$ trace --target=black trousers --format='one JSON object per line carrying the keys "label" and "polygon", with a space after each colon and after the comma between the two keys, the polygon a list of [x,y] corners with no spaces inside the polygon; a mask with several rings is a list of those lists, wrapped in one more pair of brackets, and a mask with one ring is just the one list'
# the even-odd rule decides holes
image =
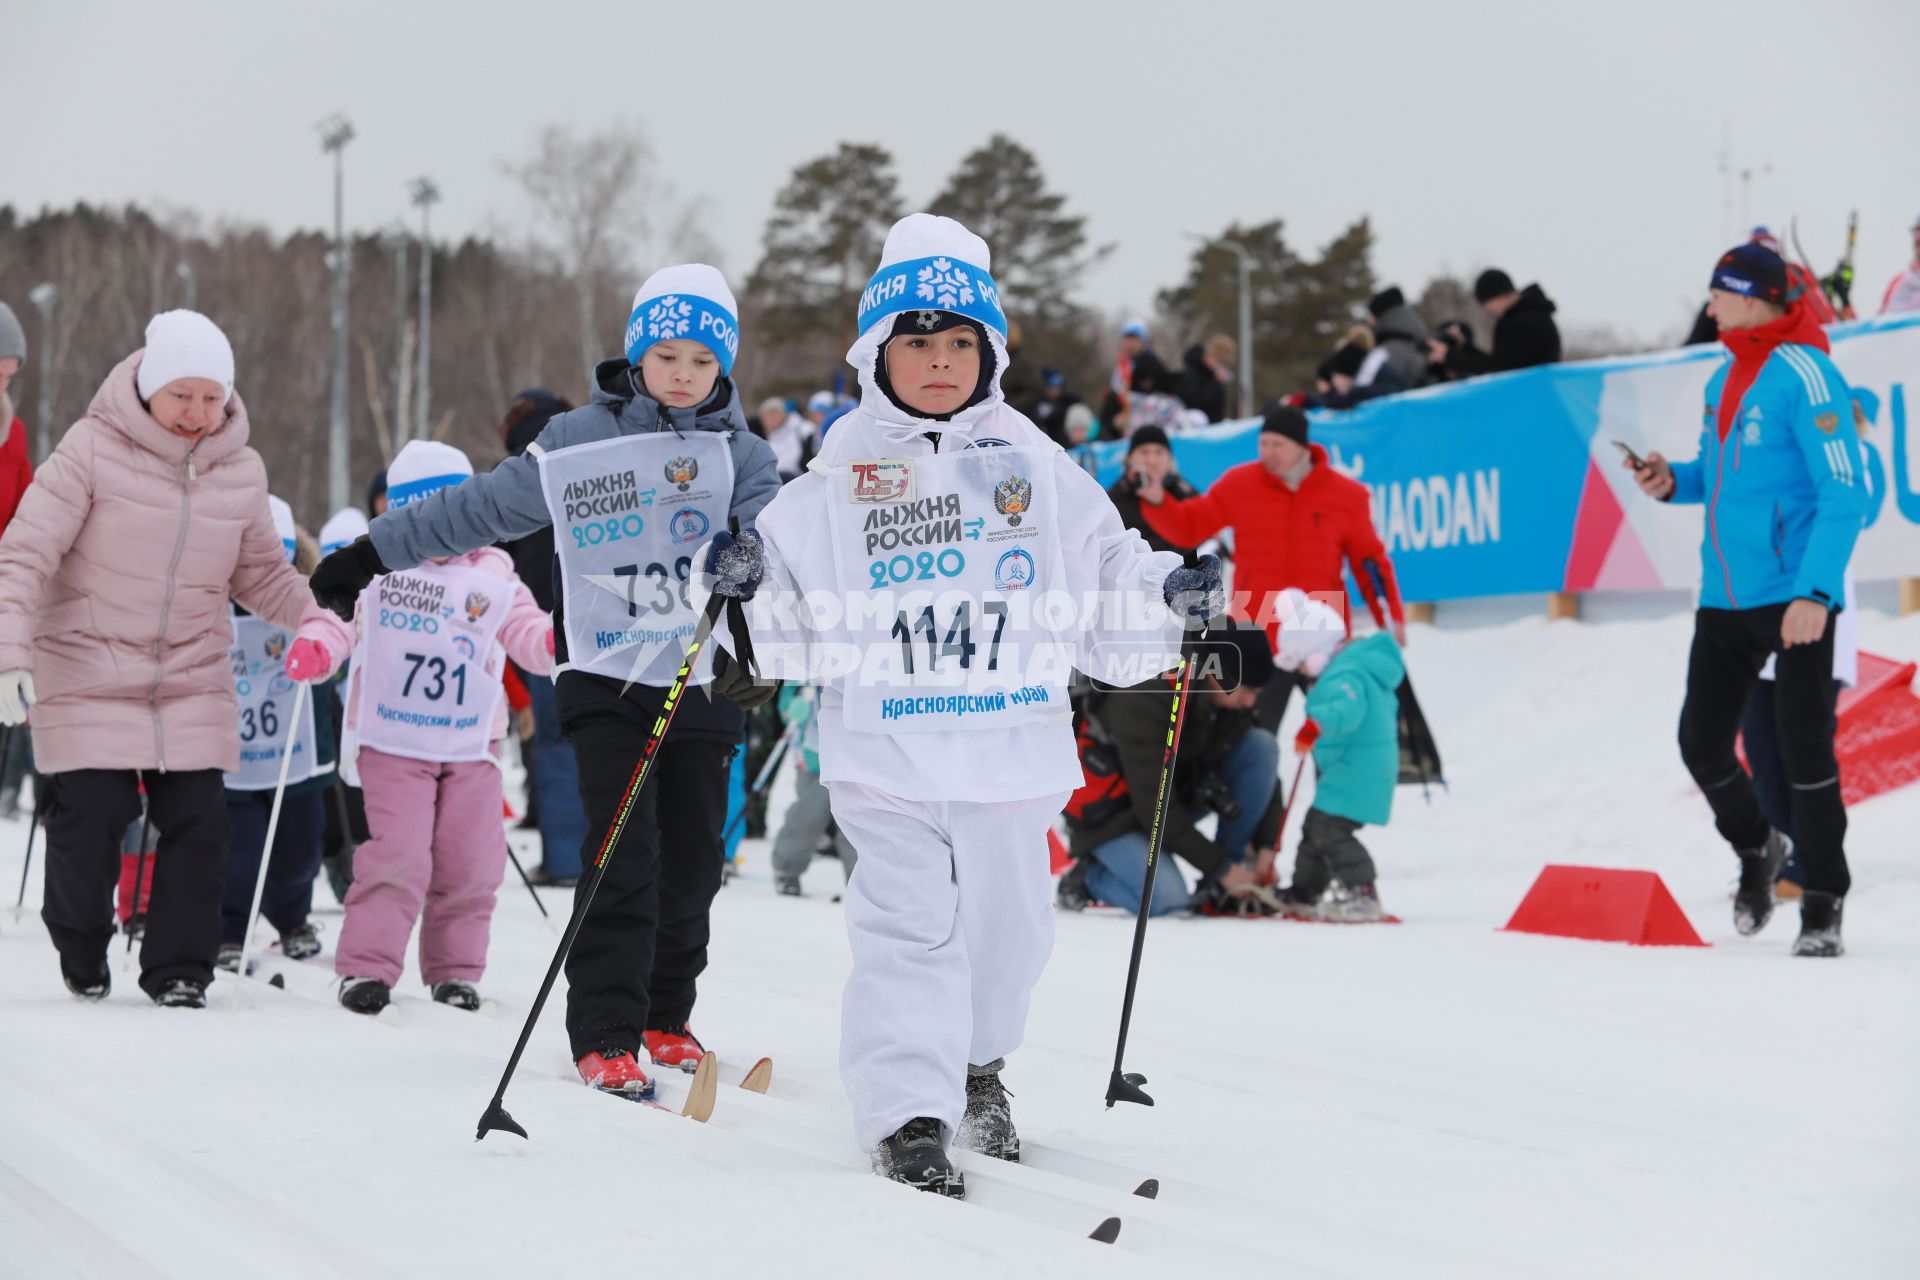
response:
{"label": "black trousers", "polygon": [[1764,843],[1771,827],[1751,778],[1735,756],[1735,739],[1768,655],[1777,655],[1773,700],[1775,740],[1791,798],[1792,830],[1809,891],[1845,894],[1851,883],[1843,846],[1847,824],[1834,748],[1835,717],[1832,671],[1835,627],[1831,617],[1820,642],[1782,650],[1779,635],[1785,604],[1742,610],[1699,609],[1679,730],[1682,759],[1712,807],[1720,834],[1736,849],[1755,849]]}
{"label": "black trousers", "polygon": [[141,952],[141,986],[151,994],[163,983],[181,977],[211,983],[221,932],[221,906],[230,841],[230,825],[220,770],[191,771],[75,770],[54,775],[46,814],[47,854],[43,919],[62,958],[73,964],[96,964],[105,958],[114,929],[113,894],[120,875],[121,841],[129,824],[140,817],[138,784],[144,779],[157,846],[147,869],[151,891]]}
{"label": "black trousers", "polygon": [[[698,975],[706,968],[710,904],[723,883],[724,855],[722,840],[730,768],[737,744],[675,731],[660,745],[651,776],[628,819],[567,960],[567,1026],[574,1056],[615,1047],[639,1053],[642,1030],[686,1023],[693,1010]],[[609,697],[569,718],[565,728],[578,762],[580,792],[589,823],[581,860],[589,875],[637,764],[659,705]]]}
{"label": "black trousers", "polygon": [[[1775,828],[1797,839],[1792,810],[1792,791],[1778,747],[1773,681],[1762,680],[1757,683],[1742,722],[1741,735],[1749,768],[1763,813]],[[1784,868],[1782,878],[1804,887],[1805,877],[1797,849]],[[1837,679],[1830,683],[1830,703],[1836,704],[1843,686]]]}
{"label": "black trousers", "polygon": [[222,941],[240,945],[245,939],[262,856],[268,856],[268,870],[261,897],[261,915],[282,935],[306,923],[312,908],[312,887],[321,867],[328,790],[285,795],[272,851],[264,849],[274,791],[228,792],[226,800],[232,834],[222,913]]}

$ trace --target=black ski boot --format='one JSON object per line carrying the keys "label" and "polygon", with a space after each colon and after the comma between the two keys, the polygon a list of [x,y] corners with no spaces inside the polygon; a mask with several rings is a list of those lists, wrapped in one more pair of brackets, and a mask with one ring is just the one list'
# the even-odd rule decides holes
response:
{"label": "black ski boot", "polygon": [[283,956],[298,961],[305,961],[319,956],[323,949],[319,936],[318,926],[309,921],[279,935]]}
{"label": "black ski boot", "polygon": [[436,1002],[467,1011],[477,1011],[481,1006],[482,1001],[476,987],[471,982],[454,979],[434,984],[431,990],[432,999]]}
{"label": "black ski boot", "polygon": [[791,896],[798,897],[803,896],[800,878],[795,875],[776,875],[775,880],[776,893],[781,896]]}
{"label": "black ski boot", "polygon": [[942,1147],[940,1122],[925,1116],[908,1122],[882,1142],[874,1154],[875,1171],[888,1178],[922,1190],[958,1199],[965,1197],[964,1176],[953,1166]]}
{"label": "black ski boot", "polygon": [[61,972],[67,989],[77,997],[91,1001],[100,1001],[107,997],[111,989],[111,967],[105,959],[96,962],[72,965],[63,958],[60,963]]}
{"label": "black ski boot", "polygon": [[164,1008],[205,1009],[207,983],[191,978],[177,978],[166,981],[150,994],[154,1003]]}
{"label": "black ski boot", "polygon": [[1090,861],[1086,859],[1078,859],[1061,876],[1056,887],[1055,904],[1057,910],[1072,912],[1084,912],[1094,901],[1086,885],[1086,876]]}
{"label": "black ski boot", "polygon": [[364,977],[348,977],[341,980],[338,999],[341,1005],[351,1011],[366,1015],[377,1015],[387,1007],[391,998],[390,986],[374,978]]}
{"label": "black ski boot", "polygon": [[1734,900],[1734,921],[1737,932],[1744,936],[1756,935],[1769,922],[1775,906],[1774,887],[1792,849],[1792,842],[1777,830],[1771,831],[1766,842],[1758,848],[1738,851],[1741,864],[1741,876]]}
{"label": "black ski boot", "polygon": [[1020,1144],[1008,1102],[1009,1094],[998,1076],[1005,1060],[998,1060],[985,1066],[969,1066],[967,1082],[967,1108],[956,1134],[956,1143],[966,1149],[1013,1163],[1020,1161]]}
{"label": "black ski boot", "polygon": [[1803,894],[1801,931],[1791,949],[1794,956],[1817,957],[1838,957],[1844,953],[1842,931],[1843,895],[1808,890]]}
{"label": "black ski boot", "polygon": [[218,950],[215,963],[217,969],[238,974],[243,957],[243,943],[222,942]]}

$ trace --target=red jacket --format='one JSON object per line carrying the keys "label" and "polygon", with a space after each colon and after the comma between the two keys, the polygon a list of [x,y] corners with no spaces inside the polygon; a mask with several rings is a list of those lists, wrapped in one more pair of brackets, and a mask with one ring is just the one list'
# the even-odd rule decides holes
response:
{"label": "red jacket", "polygon": [[1229,468],[1204,495],[1182,501],[1169,497],[1158,507],[1141,503],[1145,521],[1168,540],[1183,547],[1195,547],[1229,525],[1233,527],[1236,571],[1233,616],[1265,625],[1278,643],[1271,599],[1289,586],[1309,592],[1342,592],[1343,557],[1378,625],[1385,627],[1380,588],[1394,624],[1405,621],[1391,563],[1370,518],[1370,495],[1365,486],[1333,470],[1323,446],[1309,445],[1314,465],[1296,493],[1256,461]]}
{"label": "red jacket", "polygon": [[5,436],[0,438],[0,532],[10,523],[32,478],[32,470],[25,428],[19,419],[0,417],[0,424],[5,426]]}

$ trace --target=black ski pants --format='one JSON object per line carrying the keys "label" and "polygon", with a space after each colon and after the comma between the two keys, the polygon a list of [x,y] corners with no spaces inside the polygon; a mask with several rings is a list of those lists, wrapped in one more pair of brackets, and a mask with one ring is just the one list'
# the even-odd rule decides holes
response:
{"label": "black ski pants", "polygon": [[[565,964],[568,983],[567,1027],[574,1057],[615,1047],[639,1054],[642,1030],[686,1023],[693,1010],[698,975],[706,968],[710,906],[723,881],[723,832],[731,764],[738,744],[676,730],[660,745],[647,784],[630,814]],[[579,786],[589,828],[582,849],[583,876],[575,898],[584,893],[603,842],[629,785],[660,706],[657,698],[606,697],[576,711],[564,727],[578,762]]]}
{"label": "black ski pants", "polygon": [[221,932],[221,907],[230,840],[230,825],[221,772],[213,769],[175,772],[85,769],[54,774],[44,822],[47,834],[46,880],[42,917],[60,955],[71,965],[97,964],[106,957],[114,926],[113,895],[120,876],[122,837],[140,814],[139,785],[145,783],[151,820],[159,840],[146,869],[151,890],[141,951],[141,987],[150,994],[177,977],[211,983]]}
{"label": "black ski pants", "polygon": [[1847,823],[1834,748],[1835,718],[1832,675],[1835,627],[1831,616],[1820,642],[1782,650],[1780,632],[1784,603],[1743,610],[1699,609],[1689,663],[1686,696],[1680,718],[1679,741],[1683,760],[1712,807],[1719,833],[1737,850],[1759,848],[1772,828],[1762,809],[1751,777],[1735,756],[1735,738],[1768,656],[1777,655],[1773,694],[1775,738],[1791,795],[1792,829],[1809,890],[1845,895],[1851,883],[1843,846]]}

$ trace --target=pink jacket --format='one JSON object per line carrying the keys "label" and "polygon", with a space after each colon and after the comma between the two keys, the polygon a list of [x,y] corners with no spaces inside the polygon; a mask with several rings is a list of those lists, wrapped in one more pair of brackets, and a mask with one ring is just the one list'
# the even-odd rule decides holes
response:
{"label": "pink jacket", "polygon": [[[476,569],[513,582],[513,601],[485,665],[487,677],[497,684],[503,679],[507,657],[529,674],[550,676],[554,663],[550,640],[553,622],[517,577],[511,557],[502,549],[486,547],[441,562]],[[359,670],[350,671],[345,707],[345,729],[354,731],[358,725]],[[508,706],[504,693],[497,702],[491,736],[496,743],[508,732]],[[362,592],[356,607],[356,618],[364,618],[366,610],[376,608],[378,579]],[[335,654],[329,645],[335,668],[344,654]]]}
{"label": "pink jacket", "polygon": [[268,507],[265,464],[248,445],[248,416],[237,392],[221,425],[196,443],[165,430],[145,410],[135,389],[139,350],[113,369],[88,408],[37,473],[0,541],[0,670],[31,668],[38,698],[31,711],[37,766],[46,773],[82,769],[234,770],[238,764],[237,704],[230,660],[230,597],[264,619],[344,653],[351,633],[315,603],[305,579],[287,562]]}

